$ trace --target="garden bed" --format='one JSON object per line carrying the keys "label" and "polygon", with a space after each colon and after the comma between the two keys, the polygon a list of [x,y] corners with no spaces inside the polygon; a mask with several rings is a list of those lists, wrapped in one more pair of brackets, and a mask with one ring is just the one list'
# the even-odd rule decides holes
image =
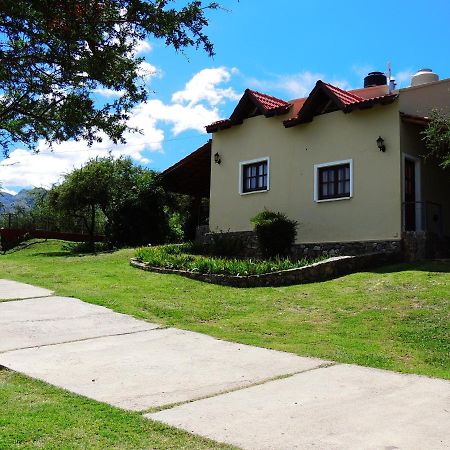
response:
{"label": "garden bed", "polygon": [[167,246],[144,248],[138,250],[135,258],[130,259],[130,264],[134,267],[151,272],[175,274],[189,278],[210,283],[228,286],[245,288],[267,286],[279,286],[323,281],[343,275],[397,261],[400,256],[396,253],[373,253],[356,256],[341,256],[313,261],[304,260],[292,261],[288,259],[269,261],[241,260],[207,257],[186,253],[190,248],[181,246]]}
{"label": "garden bed", "polygon": [[316,258],[294,260],[287,258],[281,258],[269,260],[228,258],[204,254],[205,248],[189,243],[184,244],[173,244],[141,248],[136,251],[136,260],[146,263],[150,266],[165,269],[170,269],[207,274],[241,276],[260,275],[290,269],[295,269],[306,266],[324,259],[324,257]]}

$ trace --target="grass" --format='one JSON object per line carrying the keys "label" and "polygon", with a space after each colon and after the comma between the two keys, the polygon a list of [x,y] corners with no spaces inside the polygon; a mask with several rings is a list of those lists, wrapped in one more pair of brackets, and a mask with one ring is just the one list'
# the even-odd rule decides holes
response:
{"label": "grass", "polygon": [[337,361],[450,379],[450,262],[432,261],[410,264],[402,264],[350,275],[326,282],[286,287],[242,289],[207,284],[178,276],[146,272],[129,267],[128,259],[136,254],[134,249],[126,249],[115,252],[79,256],[62,249],[62,243],[57,241],[36,242],[22,250],[0,256],[0,277],[34,284],[54,290],[60,295],[72,296],[150,321],[209,334],[223,339]]}
{"label": "grass", "polygon": [[202,273],[215,274],[238,275],[244,276],[253,275],[258,275],[277,271],[302,267],[324,258],[317,258],[313,260],[303,259],[294,261],[287,258],[270,260],[259,260],[245,259],[225,258],[199,255],[192,253],[192,246],[189,244],[176,245],[172,244],[152,247],[144,247],[137,249],[135,255],[138,260],[146,263],[154,267],[183,270]]}
{"label": "grass", "polygon": [[123,411],[117,408],[78,396],[10,371],[0,369],[0,449],[29,449],[33,448],[52,449],[103,449],[107,448],[122,449],[193,449],[230,448],[153,421],[144,419],[139,413]]}

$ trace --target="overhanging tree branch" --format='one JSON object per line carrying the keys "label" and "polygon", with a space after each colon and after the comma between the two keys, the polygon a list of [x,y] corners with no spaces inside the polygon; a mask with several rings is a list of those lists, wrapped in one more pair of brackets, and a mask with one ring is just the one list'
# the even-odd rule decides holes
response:
{"label": "overhanging tree branch", "polygon": [[[173,0],[72,0],[0,0],[0,121],[0,145],[6,155],[15,141],[20,140],[33,150],[41,138],[50,143],[70,139],[86,139],[90,145],[104,132],[115,141],[122,141],[131,107],[147,98],[146,85],[139,71],[142,59],[136,56],[136,47],[139,41],[148,37],[162,39],[167,45],[179,50],[191,47],[202,47],[209,56],[214,54],[213,46],[204,31],[208,25],[207,12],[220,6],[216,3],[192,0],[177,9]],[[98,88],[109,88],[121,93],[119,99],[105,104],[100,108],[96,106],[94,91]]]}

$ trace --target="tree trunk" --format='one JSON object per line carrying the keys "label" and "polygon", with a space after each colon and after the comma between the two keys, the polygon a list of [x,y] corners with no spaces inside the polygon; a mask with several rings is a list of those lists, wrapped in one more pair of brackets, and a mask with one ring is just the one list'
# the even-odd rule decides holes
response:
{"label": "tree trunk", "polygon": [[89,231],[90,239],[90,246],[94,251],[95,247],[95,206],[93,203],[91,206],[91,223]]}

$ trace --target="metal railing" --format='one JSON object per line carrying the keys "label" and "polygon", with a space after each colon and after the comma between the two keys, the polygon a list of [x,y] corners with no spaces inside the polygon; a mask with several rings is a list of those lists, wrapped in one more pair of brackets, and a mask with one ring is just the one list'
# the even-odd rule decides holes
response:
{"label": "metal railing", "polygon": [[433,233],[439,236],[443,235],[444,226],[443,209],[441,204],[428,201],[422,201],[418,202],[402,202],[402,231],[421,231]]}

